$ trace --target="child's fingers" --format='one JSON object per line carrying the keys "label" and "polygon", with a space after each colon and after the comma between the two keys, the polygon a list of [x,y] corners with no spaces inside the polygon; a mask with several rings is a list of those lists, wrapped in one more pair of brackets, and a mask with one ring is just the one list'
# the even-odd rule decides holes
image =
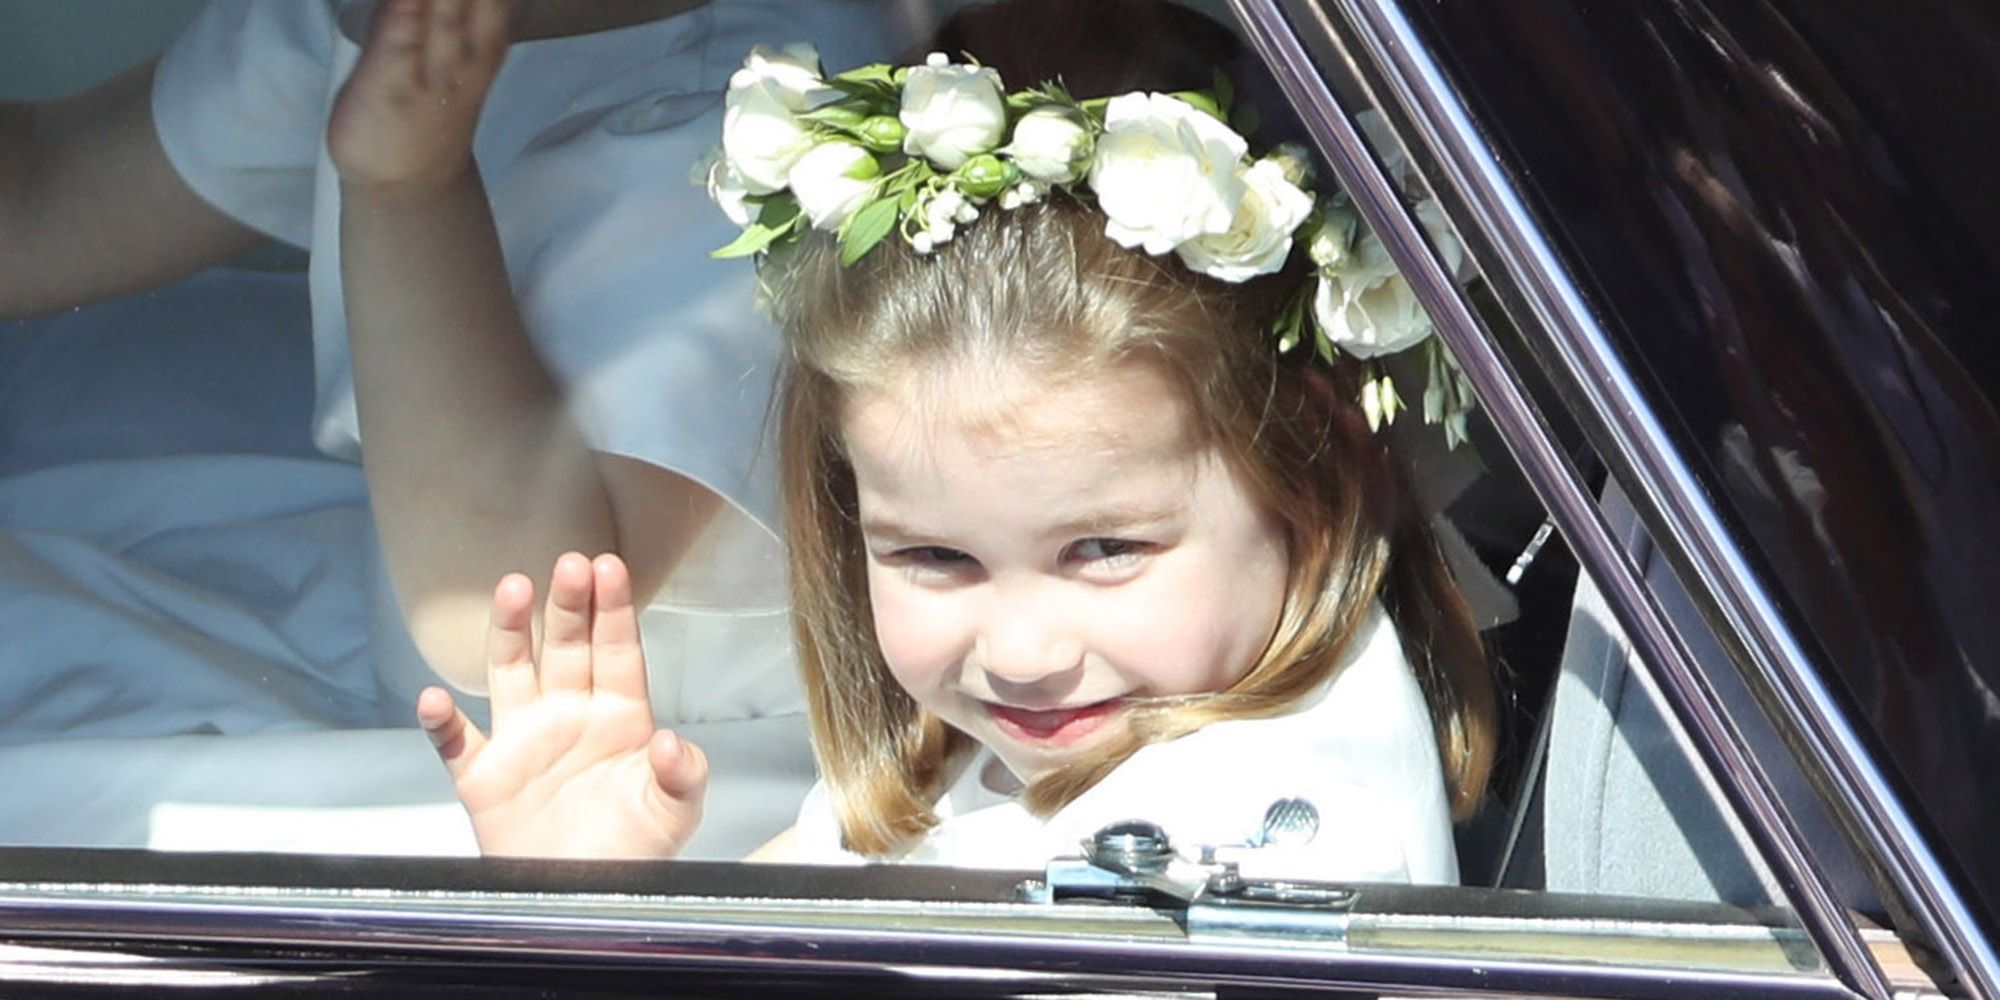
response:
{"label": "child's fingers", "polygon": [[426,85],[435,90],[448,90],[455,86],[463,74],[468,54],[465,0],[430,0],[426,36],[424,40],[423,62]]}
{"label": "child's fingers", "polygon": [[567,552],[558,558],[552,571],[548,596],[544,612],[540,681],[543,692],[587,692],[591,686],[593,665],[591,643],[593,590],[594,580],[590,561],[579,553]]}
{"label": "child's fingers", "polygon": [[647,698],[647,677],[629,571],[618,556],[604,553],[592,562],[595,581],[592,664],[594,689],[643,701]]}
{"label": "child's fingers", "polygon": [[685,808],[690,804],[699,806],[709,774],[709,766],[704,753],[698,745],[683,739],[670,730],[658,730],[648,745],[648,763],[652,769],[657,791]]}
{"label": "child's fingers", "polygon": [[465,19],[469,50],[474,60],[483,70],[490,72],[498,67],[503,59],[510,40],[509,32],[513,6],[512,0],[472,0]]}
{"label": "child's fingers", "polygon": [[527,577],[517,573],[507,575],[496,585],[493,597],[486,647],[489,692],[496,728],[512,713],[532,703],[540,695],[533,652],[532,613],[535,587]]}
{"label": "child's fingers", "polygon": [[451,777],[457,781],[472,764],[485,745],[485,737],[457,705],[448,691],[439,687],[428,687],[420,693],[417,704],[418,719]]}
{"label": "child's fingers", "polygon": [[422,84],[422,59],[426,29],[426,11],[420,0],[390,0],[378,7],[372,21],[362,57],[365,66],[356,68],[356,76],[367,75],[395,89],[412,89]]}

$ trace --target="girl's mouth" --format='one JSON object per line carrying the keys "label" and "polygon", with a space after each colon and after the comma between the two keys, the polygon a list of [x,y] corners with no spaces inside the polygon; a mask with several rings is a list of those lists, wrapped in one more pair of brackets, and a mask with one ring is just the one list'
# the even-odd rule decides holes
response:
{"label": "girl's mouth", "polygon": [[1044,710],[1033,710],[993,703],[985,703],[987,710],[1004,732],[1022,741],[1053,746],[1065,745],[1081,739],[1097,729],[1123,702],[1115,698],[1086,705]]}

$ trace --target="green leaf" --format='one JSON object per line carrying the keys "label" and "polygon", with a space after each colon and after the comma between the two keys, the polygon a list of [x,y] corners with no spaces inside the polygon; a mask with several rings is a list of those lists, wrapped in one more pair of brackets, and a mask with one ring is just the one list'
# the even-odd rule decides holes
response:
{"label": "green leaf", "polygon": [[1215,72],[1213,77],[1212,88],[1215,100],[1224,118],[1228,118],[1234,103],[1234,94],[1232,82],[1226,73],[1218,68]]}
{"label": "green leaf", "polygon": [[865,110],[853,107],[847,102],[837,102],[797,115],[800,120],[832,127],[851,132],[870,116]]}
{"label": "green leaf", "polygon": [[1337,350],[1324,328],[1315,323],[1315,347],[1321,359],[1328,364],[1337,364]]}
{"label": "green leaf", "polygon": [[787,231],[796,225],[801,216],[801,210],[795,198],[788,192],[779,192],[769,196],[762,202],[756,223],[774,229]]}
{"label": "green leaf", "polygon": [[1219,120],[1227,121],[1214,96],[1204,91],[1180,91],[1172,94],[1171,96],[1188,104]]}
{"label": "green leaf", "polygon": [[891,86],[895,85],[894,77],[895,67],[885,63],[873,63],[848,70],[833,77],[830,83],[846,82],[864,84],[871,83]]}
{"label": "green leaf", "polygon": [[912,159],[886,176],[883,180],[881,189],[884,196],[899,196],[906,192],[912,192],[920,185],[934,176],[934,172],[924,160]]}
{"label": "green leaf", "polygon": [[840,265],[848,266],[859,260],[893,230],[898,217],[898,198],[878,198],[856,212],[842,228],[840,236]]}
{"label": "green leaf", "polygon": [[710,256],[716,259],[727,259],[751,256],[765,249],[785,231],[758,223],[754,223],[748,227],[731,243],[721,248],[711,251]]}
{"label": "green leaf", "polygon": [[1228,122],[1234,131],[1246,137],[1254,135],[1261,125],[1261,120],[1256,108],[1252,105],[1247,104],[1235,109]]}
{"label": "green leaf", "polygon": [[855,81],[836,78],[827,82],[829,86],[861,102],[870,111],[880,113],[893,113],[900,108],[900,88],[892,83],[869,81]]}

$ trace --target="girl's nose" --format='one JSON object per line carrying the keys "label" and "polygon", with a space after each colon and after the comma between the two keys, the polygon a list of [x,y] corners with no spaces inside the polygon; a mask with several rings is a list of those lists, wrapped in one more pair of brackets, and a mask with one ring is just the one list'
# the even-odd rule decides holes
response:
{"label": "girl's nose", "polygon": [[996,601],[973,648],[975,664],[996,681],[1015,686],[1034,684],[1073,671],[1080,665],[1083,655],[1082,645],[1057,611],[1044,600],[1023,595],[1026,599]]}

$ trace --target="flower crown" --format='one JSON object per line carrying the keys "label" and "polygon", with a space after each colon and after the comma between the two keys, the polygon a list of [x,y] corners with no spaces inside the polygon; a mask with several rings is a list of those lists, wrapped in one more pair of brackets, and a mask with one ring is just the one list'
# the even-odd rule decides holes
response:
{"label": "flower crown", "polygon": [[[868,65],[827,78],[812,46],[757,47],[730,80],[720,154],[704,173],[709,194],[743,232],[714,257],[762,256],[796,243],[810,229],[836,234],[841,264],[852,264],[893,233],[920,254],[931,253],[991,206],[1005,211],[1040,201],[1057,187],[1103,211],[1107,237],[1155,256],[1174,252],[1190,269],[1224,282],[1240,282],[1281,270],[1301,242],[1318,278],[1280,310],[1273,332],[1281,354],[1308,342],[1330,364],[1343,354],[1364,364],[1361,404],[1372,428],[1388,424],[1404,407],[1383,357],[1415,350],[1426,381],[1422,410],[1426,423],[1441,423],[1452,446],[1464,440],[1473,397],[1463,374],[1430,335],[1434,328],[1386,251],[1341,191],[1316,199],[1308,190],[1314,170],[1308,152],[1291,143],[1254,158],[1242,133],[1231,126],[1232,91],[1220,74],[1213,90],[1076,100],[1057,82],[1009,94],[995,69],[933,53],[919,66]],[[1419,197],[1414,211],[1462,283],[1473,271],[1433,201]],[[1381,149],[1394,149],[1370,112],[1362,121]],[[1392,157],[1389,171],[1407,192],[1407,167]]]}

